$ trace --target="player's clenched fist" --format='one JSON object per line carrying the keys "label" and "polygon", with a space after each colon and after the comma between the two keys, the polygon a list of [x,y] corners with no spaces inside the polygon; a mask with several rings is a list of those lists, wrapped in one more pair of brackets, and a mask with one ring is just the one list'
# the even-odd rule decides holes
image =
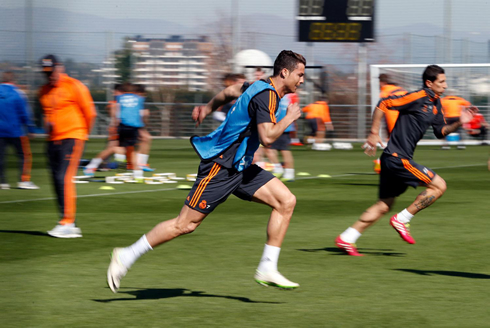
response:
{"label": "player's clenched fist", "polygon": [[287,115],[291,115],[290,116],[293,120],[294,121],[301,117],[302,112],[298,103],[292,103],[288,105],[287,110]]}

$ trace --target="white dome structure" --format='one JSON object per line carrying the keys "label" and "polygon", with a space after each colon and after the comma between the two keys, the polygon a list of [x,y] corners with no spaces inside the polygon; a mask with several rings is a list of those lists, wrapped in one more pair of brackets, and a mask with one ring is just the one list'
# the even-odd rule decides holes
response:
{"label": "white dome structure", "polygon": [[239,52],[235,55],[234,60],[234,73],[241,73],[246,75],[248,81],[255,81],[255,74],[256,68],[248,68],[245,66],[252,66],[261,67],[264,72],[264,77],[272,76],[273,68],[263,68],[268,66],[271,67],[273,66],[273,62],[271,58],[264,52],[259,50],[253,49],[248,49]]}

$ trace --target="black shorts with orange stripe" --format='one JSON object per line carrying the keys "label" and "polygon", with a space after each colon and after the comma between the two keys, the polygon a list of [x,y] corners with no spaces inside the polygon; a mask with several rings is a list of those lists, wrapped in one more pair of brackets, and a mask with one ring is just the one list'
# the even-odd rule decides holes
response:
{"label": "black shorts with orange stripe", "polygon": [[240,173],[234,168],[229,169],[219,164],[212,161],[201,161],[199,167],[196,181],[193,186],[186,199],[185,204],[191,208],[205,214],[211,213],[218,205],[222,203],[232,194],[244,200],[251,201],[253,196],[258,189],[275,177],[269,172],[264,170],[256,165],[252,165]]}
{"label": "black shorts with orange stripe", "polygon": [[427,185],[432,182],[432,181],[436,175],[436,173],[430,169],[419,164],[412,160],[402,158],[383,153],[381,157],[381,166],[379,190],[379,198],[382,199],[397,197],[403,193],[410,186],[414,187]]}

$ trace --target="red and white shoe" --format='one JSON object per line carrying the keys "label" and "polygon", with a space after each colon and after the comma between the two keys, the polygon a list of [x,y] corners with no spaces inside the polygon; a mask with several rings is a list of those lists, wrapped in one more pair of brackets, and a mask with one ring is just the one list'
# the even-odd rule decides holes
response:
{"label": "red and white shoe", "polygon": [[345,251],[348,255],[353,256],[365,256],[362,254],[358,253],[356,245],[354,243],[350,243],[343,241],[339,235],[336,239],[335,242],[336,246],[341,249]]}
{"label": "red and white shoe", "polygon": [[410,244],[415,244],[415,241],[410,234],[409,225],[410,227],[409,223],[405,224],[401,222],[397,219],[397,214],[390,218],[390,224],[399,234],[401,238],[405,241]]}

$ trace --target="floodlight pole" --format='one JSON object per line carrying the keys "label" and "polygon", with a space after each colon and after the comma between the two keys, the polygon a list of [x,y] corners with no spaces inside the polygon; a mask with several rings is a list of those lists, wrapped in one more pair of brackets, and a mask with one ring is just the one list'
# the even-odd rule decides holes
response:
{"label": "floodlight pole", "polygon": [[27,76],[25,77],[26,81],[27,92],[26,93],[29,98],[30,94],[31,96],[30,91],[34,84],[33,77],[34,64],[33,53],[33,40],[32,36],[33,32],[33,4],[32,0],[26,0],[25,5],[25,58],[25,62],[26,72]]}
{"label": "floodlight pole", "polygon": [[366,136],[366,110],[365,106],[366,96],[366,88],[367,66],[367,48],[365,43],[359,43],[358,52],[358,109],[358,125],[357,129],[358,133],[358,138],[363,140]]}
{"label": "floodlight pole", "polygon": [[452,5],[451,0],[445,0],[444,3],[444,35],[445,45],[444,49],[445,55],[443,60],[448,63],[452,63]]}

